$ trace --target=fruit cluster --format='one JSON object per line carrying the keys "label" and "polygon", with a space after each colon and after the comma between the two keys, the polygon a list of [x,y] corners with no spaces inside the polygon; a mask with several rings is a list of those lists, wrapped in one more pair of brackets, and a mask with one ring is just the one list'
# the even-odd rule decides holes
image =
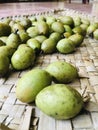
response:
{"label": "fruit cluster", "polygon": [[39,15],[41,16],[21,17],[15,19],[9,18],[7,18],[1,19],[0,24],[0,77],[5,76],[9,71],[9,66],[10,66],[16,70],[22,70],[27,68],[33,65],[36,58],[40,53],[49,54],[56,52],[67,54],[76,51],[76,47],[79,47],[82,43],[87,33],[89,36],[93,36],[96,39],[98,39],[98,23],[95,23],[91,24],[89,20],[78,17],[77,18],[73,18],[70,16],[61,16],[57,17],[53,16],[45,16]]}

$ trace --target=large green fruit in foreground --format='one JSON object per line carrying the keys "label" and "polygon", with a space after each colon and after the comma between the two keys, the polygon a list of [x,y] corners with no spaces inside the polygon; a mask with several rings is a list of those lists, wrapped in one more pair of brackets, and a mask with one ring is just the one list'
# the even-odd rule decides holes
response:
{"label": "large green fruit in foreground", "polygon": [[77,91],[71,87],[64,84],[55,84],[50,86],[49,86],[40,91],[36,97],[36,103],[37,107],[41,110],[46,114],[55,118],[56,119],[68,119],[72,118],[78,114],[81,110],[83,107],[83,100],[81,96],[78,91]]}
{"label": "large green fruit in foreground", "polygon": [[7,74],[9,70],[9,68],[10,62],[8,57],[2,54],[0,54],[0,77],[7,75]]}
{"label": "large green fruit in foreground", "polygon": [[58,61],[54,62],[47,66],[46,71],[52,75],[54,79],[55,82],[64,83],[70,83],[71,82],[78,77],[78,73],[76,68],[72,65],[69,63],[62,61]]}
{"label": "large green fruit in foreground", "polygon": [[51,84],[52,80],[52,78],[49,73],[48,73],[44,70],[38,69],[34,69],[30,71],[23,75],[23,77],[18,81],[16,89],[16,95],[19,100],[23,102],[30,103],[28,102],[32,102],[34,101],[37,94],[45,87]]}

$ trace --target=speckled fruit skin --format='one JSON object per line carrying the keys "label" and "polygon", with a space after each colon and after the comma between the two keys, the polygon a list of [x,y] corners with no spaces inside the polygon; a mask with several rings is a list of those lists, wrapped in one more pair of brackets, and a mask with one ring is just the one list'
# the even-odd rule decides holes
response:
{"label": "speckled fruit skin", "polygon": [[51,84],[52,80],[52,78],[49,74],[49,72],[48,74],[45,70],[37,69],[32,69],[32,70],[23,75],[23,77],[20,77],[22,78],[18,81],[16,89],[16,96],[20,101],[25,102],[27,103],[32,102],[34,101],[37,94],[45,87]]}
{"label": "speckled fruit skin", "polygon": [[36,104],[39,109],[46,114],[56,119],[62,120],[65,119],[69,119],[74,117],[80,112],[83,107],[83,100],[81,96],[78,91],[77,91],[71,87],[64,84],[56,84],[49,86],[40,91],[36,97]]}
{"label": "speckled fruit skin", "polygon": [[69,83],[76,79],[77,77],[78,79],[78,72],[76,68],[72,65],[69,63],[62,61],[57,61],[55,62],[54,62],[48,65],[46,69],[47,72],[51,74],[49,75],[52,75],[55,82],[62,83]]}

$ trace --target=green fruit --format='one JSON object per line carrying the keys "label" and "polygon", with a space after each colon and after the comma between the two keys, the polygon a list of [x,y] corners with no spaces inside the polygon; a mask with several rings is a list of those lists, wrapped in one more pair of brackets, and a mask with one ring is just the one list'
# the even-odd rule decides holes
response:
{"label": "green fruit", "polygon": [[93,33],[94,39],[98,40],[98,29],[96,29]]}
{"label": "green fruit", "polygon": [[6,45],[6,43],[8,36],[2,36],[1,38],[0,36],[0,40],[4,42]]}
{"label": "green fruit", "polygon": [[81,24],[81,18],[80,17],[76,17],[72,20],[74,20],[74,24],[75,28],[76,26],[80,26]]}
{"label": "green fruit", "polygon": [[69,63],[61,61],[57,61],[55,62],[54,62],[47,66],[46,70],[49,74],[50,72],[50,75],[52,75],[54,79],[55,82],[62,83],[69,83],[76,79],[78,76],[78,72],[76,68],[72,65]]}
{"label": "green fruit", "polygon": [[49,27],[47,23],[43,21],[38,21],[36,26],[37,26],[39,33],[39,34],[47,36],[49,33]]}
{"label": "green fruit", "polygon": [[43,35],[39,35],[34,38],[37,40],[42,44],[43,41],[47,39],[47,37]]}
{"label": "green fruit", "polygon": [[37,27],[29,27],[27,30],[28,35],[32,38],[37,37],[35,36],[39,35],[39,32]]}
{"label": "green fruit", "polygon": [[48,74],[45,70],[37,69],[32,69],[32,70],[23,75],[21,79],[18,81],[16,89],[16,96],[20,101],[25,102],[27,103],[32,102],[34,101],[37,94],[45,87],[51,84],[52,80],[52,78],[49,74],[49,72]]}
{"label": "green fruit", "polygon": [[4,46],[5,44],[1,39],[0,42],[0,46]]}
{"label": "green fruit", "polygon": [[57,44],[54,39],[50,38],[49,38],[45,40],[44,41],[41,45],[41,49],[44,53],[49,54],[50,54],[56,51],[56,44]]}
{"label": "green fruit", "polygon": [[8,36],[11,32],[11,28],[8,24],[2,23],[0,23],[0,37],[3,36]]}
{"label": "green fruit", "polygon": [[15,49],[10,46],[1,46],[0,49],[0,54],[2,54],[6,56],[7,57],[11,58],[11,57],[15,51],[17,49]]}
{"label": "green fruit", "polygon": [[59,20],[65,25],[70,25],[68,26],[73,27],[74,23],[73,18],[70,16],[63,16],[59,17]]}
{"label": "green fruit", "polygon": [[51,26],[51,29],[55,32],[57,32],[61,34],[64,33],[65,29],[64,28],[63,23],[56,21],[58,22],[54,22]]}
{"label": "green fruit", "polygon": [[83,99],[79,92],[73,88],[64,84],[53,84],[55,85],[51,85],[47,87],[40,91],[36,97],[36,105],[41,111],[50,116],[56,119],[62,120],[65,119],[69,119],[75,117],[78,113],[79,115],[79,113],[83,107],[84,106]]}
{"label": "green fruit", "polygon": [[29,28],[32,24],[32,23],[29,18],[21,18],[19,22],[24,28],[25,29]]}
{"label": "green fruit", "polygon": [[54,32],[50,34],[49,38],[50,38],[54,39],[57,43],[61,38],[61,34],[57,32]]}
{"label": "green fruit", "polygon": [[39,21],[44,21],[45,23],[45,16],[41,15],[39,15],[36,17],[37,21],[41,22]]}
{"label": "green fruit", "polygon": [[54,23],[56,20],[56,18],[52,16],[46,16],[46,22],[49,26],[53,24],[51,23]]}
{"label": "green fruit", "polygon": [[66,54],[71,53],[74,51],[75,51],[75,47],[73,43],[70,39],[65,38],[63,39],[62,39],[58,42],[56,47],[59,52],[62,53]]}
{"label": "green fruit", "polygon": [[94,31],[98,28],[97,27],[95,24],[92,24],[88,26],[87,30],[87,34],[90,36],[92,36]]}
{"label": "green fruit", "polygon": [[73,33],[71,27],[68,25],[64,25],[65,31],[65,32],[69,32],[71,35]]}
{"label": "green fruit", "polygon": [[79,26],[75,27],[71,30],[76,34],[77,34],[77,33],[84,36],[86,35],[86,31],[85,31]]}
{"label": "green fruit", "polygon": [[24,43],[30,38],[27,32],[24,31],[26,30],[19,30],[18,33],[22,43]]}
{"label": "green fruit", "polygon": [[82,29],[83,30],[86,32],[87,32],[87,29],[89,25],[85,24],[81,24],[80,26]]}
{"label": "green fruit", "polygon": [[75,47],[79,47],[83,42],[84,38],[82,35],[78,34],[74,34],[69,37],[69,38],[73,43]]}
{"label": "green fruit", "polygon": [[14,69],[18,70],[22,70],[27,68],[33,65],[34,64],[35,56],[34,50],[27,46],[24,46],[19,49],[16,50],[18,51],[14,51],[16,52],[12,55],[11,62],[11,63]]}
{"label": "green fruit", "polygon": [[19,23],[15,23],[12,27],[12,32],[16,33],[15,32],[17,31],[22,30],[25,28]]}
{"label": "green fruit", "polygon": [[8,36],[6,43],[7,46],[10,46],[14,48],[17,48],[21,42],[21,40],[18,34],[12,33]]}
{"label": "green fruit", "polygon": [[39,53],[41,49],[41,45],[39,41],[33,38],[32,38],[27,41],[27,45],[33,49],[36,53]]}
{"label": "green fruit", "polygon": [[9,58],[1,53],[0,54],[0,77],[7,75],[8,71],[9,71],[9,67],[10,63]]}
{"label": "green fruit", "polygon": [[85,24],[89,26],[90,25],[90,21],[88,19],[84,19],[82,18],[81,20],[82,24]]}

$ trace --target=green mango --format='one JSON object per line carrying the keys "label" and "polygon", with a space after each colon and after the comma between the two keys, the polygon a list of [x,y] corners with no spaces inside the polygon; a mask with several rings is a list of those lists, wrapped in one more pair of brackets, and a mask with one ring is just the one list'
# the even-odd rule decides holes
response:
{"label": "green mango", "polygon": [[25,30],[19,30],[18,33],[22,43],[28,42],[26,41],[30,38],[28,34]]}
{"label": "green mango", "polygon": [[8,24],[2,23],[0,21],[0,37],[3,36],[8,36],[11,32],[11,28]]}
{"label": "green mango", "polygon": [[54,32],[50,34],[49,38],[50,38],[54,39],[57,43],[61,38],[61,34],[57,32]]}
{"label": "green mango", "polygon": [[72,17],[70,16],[62,16],[58,18],[64,25],[68,25],[72,28],[74,26],[74,22]]}
{"label": "green mango", "polygon": [[56,46],[57,42],[53,39],[51,38],[49,38],[45,40],[44,41],[41,45],[41,50],[44,52],[42,53],[50,54],[56,51]]}
{"label": "green mango", "polygon": [[39,35],[34,38],[40,42],[41,45],[43,41],[47,39],[48,38],[44,35]]}
{"label": "green mango", "polygon": [[73,34],[72,29],[69,25],[64,25],[65,31],[66,32],[70,32],[68,33]]}
{"label": "green mango", "polygon": [[56,47],[59,52],[64,54],[73,53],[71,52],[75,51],[75,47],[73,43],[74,42],[69,39],[65,38],[63,39],[62,39],[58,42]]}
{"label": "green mango", "polygon": [[28,68],[34,64],[35,58],[35,54],[34,50],[26,45],[21,46],[23,47],[18,48],[12,56],[11,59],[11,63],[13,68],[17,70],[23,70]]}
{"label": "green mango", "polygon": [[64,84],[54,84],[49,86],[48,86],[42,90],[38,93],[35,100],[36,104],[37,107],[43,112],[49,116],[53,117],[54,118],[59,120],[70,119],[78,115],[84,106],[83,98],[82,97],[79,92],[70,86],[68,86]]}
{"label": "green mango", "polygon": [[47,23],[43,21],[38,21],[36,25],[36,26],[38,29],[40,35],[45,35],[46,37],[49,33],[49,27]]}
{"label": "green mango", "polygon": [[39,35],[39,32],[37,27],[33,26],[31,27],[30,27],[26,30],[29,36],[32,38],[37,37],[35,36]]}
{"label": "green mango", "polygon": [[82,25],[83,24],[85,24],[89,26],[90,24],[90,20],[89,19],[81,18]]}
{"label": "green mango", "polygon": [[0,49],[0,54],[2,54],[6,56],[7,57],[9,57],[9,60],[13,54],[16,50],[17,49],[15,49],[10,46],[1,46]]}
{"label": "green mango", "polygon": [[79,47],[83,42],[84,38],[82,35],[78,34],[74,34],[72,35],[67,39],[70,39],[73,43],[75,47]]}
{"label": "green mango", "polygon": [[94,39],[98,40],[98,29],[96,29],[93,33],[93,35]]}
{"label": "green mango", "polygon": [[4,77],[3,76],[7,75],[7,74],[9,71],[9,67],[10,63],[9,58],[1,53],[0,54],[0,77]]}
{"label": "green mango", "polygon": [[35,53],[39,53],[41,49],[41,45],[39,41],[33,38],[32,38],[27,41],[27,45],[32,48],[35,52]]}
{"label": "green mango", "polygon": [[10,47],[16,48],[20,45],[18,44],[21,44],[21,40],[18,34],[14,33],[11,33],[8,37],[6,43],[7,46],[12,46]]}
{"label": "green mango", "polygon": [[53,76],[54,82],[63,83],[69,83],[73,81],[77,78],[78,78],[78,73],[77,68],[72,65],[69,63],[62,61],[58,61],[54,62],[48,65],[46,69],[47,72],[52,76]]}
{"label": "green mango", "polygon": [[79,26],[80,26],[82,22],[81,23],[81,18],[80,17],[76,17],[72,20],[74,20],[74,27]]}
{"label": "green mango", "polygon": [[49,72],[48,74],[45,70],[37,69],[32,69],[32,70],[23,75],[19,80],[16,86],[16,96],[20,101],[28,103],[31,102],[35,101],[35,98],[38,93],[45,87],[46,87],[51,84],[52,80],[52,78],[49,74]]}
{"label": "green mango", "polygon": [[32,23],[30,19],[28,18],[21,18],[19,22],[21,26],[22,25],[23,26],[25,30],[30,27],[31,27]]}
{"label": "green mango", "polygon": [[96,24],[90,24],[87,29],[87,35],[92,36],[94,31],[98,28]]}
{"label": "green mango", "polygon": [[50,27],[52,24],[53,23],[57,20],[56,19],[54,16],[46,16],[46,22]]}
{"label": "green mango", "polygon": [[86,31],[84,30],[79,26],[75,27],[71,30],[75,33],[73,34],[77,34],[77,33],[84,36],[86,35]]}
{"label": "green mango", "polygon": [[54,32],[57,32],[62,34],[62,32],[63,34],[65,30],[62,22],[57,21],[57,22],[52,23],[51,28]]}

